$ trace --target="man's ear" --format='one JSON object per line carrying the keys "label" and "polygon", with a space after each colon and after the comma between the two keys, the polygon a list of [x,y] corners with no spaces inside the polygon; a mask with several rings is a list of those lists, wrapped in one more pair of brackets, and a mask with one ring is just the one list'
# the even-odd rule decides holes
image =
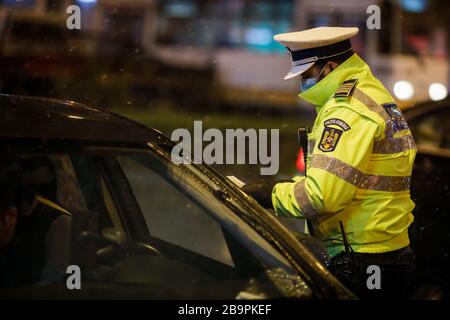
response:
{"label": "man's ear", "polygon": [[337,68],[338,64],[336,62],[332,61],[327,61],[323,68],[322,75],[321,74],[321,79],[324,78],[330,74],[333,70]]}
{"label": "man's ear", "polygon": [[338,67],[338,63],[337,63],[333,61],[328,61],[327,64],[326,64],[329,69],[329,72],[328,73],[332,72],[332,71]]}

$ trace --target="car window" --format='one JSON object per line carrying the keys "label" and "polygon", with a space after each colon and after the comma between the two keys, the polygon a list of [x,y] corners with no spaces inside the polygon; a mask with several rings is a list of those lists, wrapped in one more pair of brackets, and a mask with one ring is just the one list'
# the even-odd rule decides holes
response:
{"label": "car window", "polygon": [[127,177],[144,216],[147,225],[152,236],[182,247],[229,265],[233,264],[221,227],[201,208],[184,194],[150,168],[126,156],[119,156],[118,159]]}
{"label": "car window", "polygon": [[438,110],[440,111],[427,114],[411,121],[410,122],[410,127],[417,145],[448,149],[450,149],[450,131],[447,129],[450,124],[450,110]]}
{"label": "car window", "polygon": [[[104,294],[116,297],[183,297],[187,298],[202,297],[233,298],[246,287],[251,277],[257,276],[268,266],[290,268],[288,262],[271,246],[263,240],[249,225],[245,224],[222,204],[203,189],[194,176],[186,180],[180,174],[189,174],[189,170],[171,170],[164,161],[148,152],[126,149],[118,149],[87,146],[68,154],[58,153],[0,156],[0,182],[6,183],[11,175],[24,186],[31,187],[46,199],[63,209],[58,211],[58,215],[67,218],[51,228],[53,221],[32,211],[26,214],[29,218],[23,218],[25,212],[20,205],[21,220],[5,255],[0,254],[0,297],[5,286],[12,296],[34,296],[36,290],[42,290],[42,296],[52,295],[52,289],[33,285],[43,282],[60,286],[62,294],[70,296],[73,291],[65,290],[68,265],[78,266],[82,273],[83,296],[104,298]],[[53,279],[42,278],[43,270],[56,270],[48,273]],[[57,258],[57,263],[50,264],[48,254]],[[57,213],[53,210],[48,217],[52,218]],[[52,241],[47,243],[47,235],[51,235]],[[65,210],[70,211],[68,216],[61,214]],[[49,263],[51,269],[42,268]],[[44,210],[50,210],[45,202]],[[249,237],[241,237],[243,232]]]}

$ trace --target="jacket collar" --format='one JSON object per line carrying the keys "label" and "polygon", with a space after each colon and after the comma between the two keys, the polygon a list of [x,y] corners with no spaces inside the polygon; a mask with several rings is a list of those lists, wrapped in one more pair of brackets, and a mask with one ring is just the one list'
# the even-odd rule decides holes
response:
{"label": "jacket collar", "polygon": [[327,102],[337,89],[344,81],[355,78],[361,79],[369,69],[368,65],[355,53],[315,85],[306,91],[299,94],[298,97],[319,107],[323,106]]}

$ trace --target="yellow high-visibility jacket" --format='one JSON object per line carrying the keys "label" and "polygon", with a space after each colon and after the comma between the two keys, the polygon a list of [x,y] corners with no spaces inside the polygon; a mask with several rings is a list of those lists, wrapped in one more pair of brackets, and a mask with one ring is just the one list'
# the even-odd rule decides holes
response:
{"label": "yellow high-visibility jacket", "polygon": [[313,87],[300,94],[299,97],[317,106],[317,116],[311,132],[308,137],[307,177],[296,177],[295,182],[280,183],[275,186],[272,192],[272,202],[277,215],[290,215],[307,218],[311,221],[317,237],[326,242],[331,258],[344,250],[339,222],[342,221],[350,245],[355,252],[370,253],[379,253],[393,251],[409,245],[408,228],[413,220],[412,212],[414,204],[410,197],[410,179],[416,148],[413,138],[405,120],[388,91],[372,74],[369,67],[358,55],[354,54]]}

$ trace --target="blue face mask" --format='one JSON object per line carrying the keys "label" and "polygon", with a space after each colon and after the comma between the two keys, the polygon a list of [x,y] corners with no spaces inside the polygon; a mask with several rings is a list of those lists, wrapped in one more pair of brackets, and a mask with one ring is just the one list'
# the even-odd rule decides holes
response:
{"label": "blue face mask", "polygon": [[301,92],[304,92],[311,88],[317,84],[317,79],[319,78],[323,71],[325,67],[325,65],[320,72],[317,77],[314,78],[314,77],[303,79],[301,81],[300,86]]}
{"label": "blue face mask", "polygon": [[317,84],[316,78],[305,78],[307,79],[302,79],[300,85],[301,92],[305,92],[306,91]]}

